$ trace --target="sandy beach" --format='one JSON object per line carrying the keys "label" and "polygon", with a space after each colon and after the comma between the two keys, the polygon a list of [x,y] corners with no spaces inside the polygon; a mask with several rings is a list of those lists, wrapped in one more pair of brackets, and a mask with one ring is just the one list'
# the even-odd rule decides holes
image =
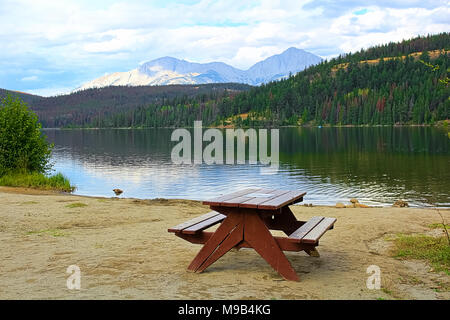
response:
{"label": "sandy beach", "polygon": [[[201,274],[188,272],[186,268],[200,248],[166,231],[170,227],[211,210],[199,202],[184,200],[146,200],[85,197],[26,189],[0,187],[0,299],[450,299],[450,277],[444,273],[433,272],[425,261],[396,259],[389,254],[393,244],[390,239],[400,233],[407,234],[416,233],[438,235],[443,230],[429,228],[430,224],[441,222],[441,218],[434,209],[398,208],[339,208],[319,206],[307,207],[300,205],[290,207],[300,221],[318,215],[338,218],[334,230],[328,231],[321,239],[319,248],[320,258],[311,257],[304,253],[287,252],[286,255],[300,278],[300,282],[285,281],[252,249],[232,250]],[[366,287],[367,269],[371,265],[378,265],[381,271],[381,290],[371,290]],[[78,265],[81,271],[81,290],[69,290],[65,284],[69,275],[66,271],[69,265]],[[450,210],[441,211],[448,224],[450,220]]]}

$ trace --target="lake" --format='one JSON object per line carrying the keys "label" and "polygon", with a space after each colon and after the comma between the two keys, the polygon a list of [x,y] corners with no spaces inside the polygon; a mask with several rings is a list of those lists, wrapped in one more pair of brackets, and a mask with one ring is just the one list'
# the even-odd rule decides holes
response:
{"label": "lake", "polygon": [[406,200],[411,206],[431,206],[450,207],[450,141],[445,130],[432,127],[355,127],[327,128],[279,128],[279,169],[269,174],[265,173],[266,166],[261,164],[219,165],[195,164],[189,165],[177,165],[171,162],[171,150],[178,143],[170,141],[173,129],[151,129],[43,130],[50,142],[55,144],[53,155],[54,169],[66,175],[77,188],[74,194],[113,197],[112,189],[117,188],[125,190],[122,196],[136,198],[177,198],[203,200],[241,188],[252,187],[275,188],[307,191],[303,203],[334,205],[338,202],[348,203],[350,198],[356,198],[363,204],[387,206],[400,199]]}

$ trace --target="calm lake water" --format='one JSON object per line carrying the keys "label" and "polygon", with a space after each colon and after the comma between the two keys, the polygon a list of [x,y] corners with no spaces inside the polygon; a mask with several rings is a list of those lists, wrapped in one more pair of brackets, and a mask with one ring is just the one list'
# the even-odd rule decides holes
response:
{"label": "calm lake water", "polygon": [[450,208],[450,140],[443,129],[424,127],[376,127],[372,128],[281,128],[279,132],[280,154],[279,170],[272,174],[264,174],[265,165],[205,165],[176,165],[171,162],[171,151],[176,142],[171,142],[172,129],[115,129],[93,130],[44,130],[49,140],[55,144],[53,158],[55,170],[64,173],[77,188],[75,194],[108,197],[114,196],[112,189],[117,188],[124,190],[123,197],[144,198],[178,198],[202,200],[245,187],[276,188],[307,191],[304,203],[325,204],[347,203],[353,197],[366,204],[373,205],[390,205],[398,199],[407,200],[411,206],[427,206],[431,204]]}

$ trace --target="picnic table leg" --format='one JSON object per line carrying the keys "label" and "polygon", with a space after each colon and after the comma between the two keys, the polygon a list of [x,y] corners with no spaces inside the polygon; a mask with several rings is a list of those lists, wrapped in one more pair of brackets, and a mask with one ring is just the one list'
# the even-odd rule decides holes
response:
{"label": "picnic table leg", "polygon": [[314,249],[307,249],[303,250],[310,256],[315,257],[320,257],[320,254],[316,248],[312,248]]}
{"label": "picnic table leg", "polygon": [[281,213],[273,215],[273,220],[270,216],[265,218],[264,221],[269,229],[281,230],[287,235],[289,235],[299,228],[304,222],[298,221],[293,213],[288,206],[283,207]]}
{"label": "picnic table leg", "polygon": [[[239,232],[238,225],[243,223],[243,216],[235,213],[230,213],[221,224],[211,237],[205,244],[190,264],[188,270],[196,272],[201,272],[207,267],[201,268],[203,264],[207,262],[208,258],[213,255],[206,266],[208,266],[214,262],[238,243],[242,240],[242,238],[236,243],[235,243],[239,237]],[[216,254],[213,253],[218,250],[220,251]],[[235,244],[230,247],[233,242]]]}
{"label": "picnic table leg", "polygon": [[241,242],[243,239],[244,227],[243,223],[238,224],[231,232],[220,245],[205,261],[197,270],[196,272],[201,272],[216,261],[226,253]]}
{"label": "picnic table leg", "polygon": [[252,213],[246,213],[244,219],[244,241],[248,242],[275,270],[287,280],[299,281],[298,276],[292,267],[290,263],[280,248],[265,224],[258,214]]}

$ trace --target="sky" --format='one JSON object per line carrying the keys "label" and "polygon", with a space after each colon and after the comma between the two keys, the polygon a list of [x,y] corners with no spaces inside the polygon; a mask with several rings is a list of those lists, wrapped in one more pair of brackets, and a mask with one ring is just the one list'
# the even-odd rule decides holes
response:
{"label": "sky", "polygon": [[141,63],[165,56],[169,56],[193,62],[221,61],[245,70],[255,63],[290,47],[300,48],[327,59],[374,45],[407,39],[417,36],[450,31],[450,1],[360,0],[277,1],[209,0],[156,1],[62,0],[0,0],[0,88],[20,91],[47,96],[67,93],[84,83],[109,73],[127,71],[138,67]]}

